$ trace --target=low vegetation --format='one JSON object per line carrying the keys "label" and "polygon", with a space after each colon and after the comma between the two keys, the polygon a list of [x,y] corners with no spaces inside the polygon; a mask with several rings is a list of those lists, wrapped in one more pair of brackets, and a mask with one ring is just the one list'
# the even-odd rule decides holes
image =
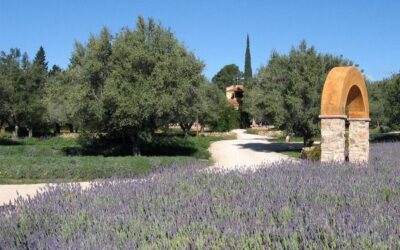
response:
{"label": "low vegetation", "polygon": [[195,137],[182,138],[176,135],[171,137],[165,136],[156,138],[143,146],[144,156],[130,156],[130,146],[122,143],[100,143],[86,147],[79,144],[77,139],[71,139],[56,137],[46,139],[30,138],[12,140],[4,137],[0,139],[0,184],[11,183],[21,183],[88,180],[113,177],[128,178],[146,175],[158,168],[168,167],[178,164],[183,165],[202,160],[208,161],[210,154],[207,149],[212,141],[235,138],[233,136]]}
{"label": "low vegetation", "polygon": [[400,206],[400,159],[399,155],[400,143],[373,144],[369,164],[365,167],[359,167],[349,164],[310,162],[281,162],[272,167],[252,172],[234,172],[210,174],[199,170],[203,167],[197,163],[185,168],[170,168],[145,180],[113,180],[97,183],[88,191],[83,191],[77,185],[66,185],[50,188],[44,193],[31,200],[17,200],[17,209],[10,205],[0,212],[0,245],[5,248],[79,248],[144,248],[148,249],[195,248],[203,249],[226,248],[256,249],[261,248],[280,249],[394,249],[400,246],[398,235],[400,228],[400,219],[396,208]]}

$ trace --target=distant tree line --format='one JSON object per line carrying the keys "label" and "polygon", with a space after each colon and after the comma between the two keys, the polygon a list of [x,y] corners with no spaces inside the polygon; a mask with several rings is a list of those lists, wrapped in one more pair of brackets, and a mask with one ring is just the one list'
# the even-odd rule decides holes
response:
{"label": "distant tree line", "polygon": [[[67,68],[63,70],[55,65],[49,70],[44,48],[40,47],[33,60],[16,48],[0,54],[0,127],[2,131],[7,130],[12,131],[14,137],[23,135],[30,136],[54,133],[60,133],[61,128],[68,128],[71,132],[80,130],[82,135],[94,137],[111,137],[129,141],[132,146],[132,154],[140,154],[140,145],[143,140],[149,140],[157,131],[166,129],[171,122],[179,125],[186,136],[194,122],[199,121],[202,130],[207,126],[216,131],[227,131],[234,128],[247,126],[250,118],[259,123],[273,125],[288,132],[303,136],[305,145],[311,145],[313,137],[319,134],[320,97],[327,74],[333,67],[349,65],[359,66],[346,58],[317,52],[313,46],[309,47],[304,40],[298,47],[293,47],[287,55],[273,52],[266,65],[259,68],[256,74],[252,74],[249,41],[247,36],[245,59],[245,73],[241,72],[238,66],[234,64],[225,65],[212,79],[210,84],[203,75],[204,63],[178,41],[172,32],[153,20],[139,17],[135,29],[125,28],[113,36],[107,28],[103,28],[98,35],[91,35],[86,43],[76,42]],[[383,130],[400,128],[400,75],[396,74],[389,78],[378,82],[368,82],[372,126],[378,127]],[[245,83],[245,90],[243,104],[237,113],[226,100],[225,93],[226,87],[237,83]]]}
{"label": "distant tree line", "polygon": [[34,129],[42,129],[46,127],[45,120],[46,107],[42,101],[45,94],[46,83],[49,73],[53,73],[53,71],[48,72],[44,49],[41,46],[32,63],[29,59],[27,53],[23,53],[18,49],[11,49],[9,53],[1,52],[0,57],[0,124],[2,131],[7,126],[12,126],[15,137],[18,135],[20,127],[24,127],[29,136],[32,136]]}
{"label": "distant tree line", "polygon": [[382,132],[386,132],[390,130],[400,130],[400,73],[396,73],[389,77],[380,81],[368,81],[367,85],[369,96],[370,107],[371,125],[378,128]]}

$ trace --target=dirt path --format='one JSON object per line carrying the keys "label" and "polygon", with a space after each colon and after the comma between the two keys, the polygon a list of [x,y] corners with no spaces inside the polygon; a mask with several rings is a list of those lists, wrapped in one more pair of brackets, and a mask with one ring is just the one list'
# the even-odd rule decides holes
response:
{"label": "dirt path", "polygon": [[237,135],[237,140],[227,140],[214,142],[209,149],[212,155],[214,162],[213,168],[226,169],[254,169],[258,168],[260,164],[265,163],[267,164],[283,160],[291,159],[290,157],[280,153],[274,152],[272,151],[278,151],[282,147],[283,143],[273,143],[268,141],[268,137],[259,135],[247,134],[244,129],[233,130]]}
{"label": "dirt path", "polygon": [[[282,160],[290,159],[290,157],[279,153],[273,152],[282,147],[282,143],[271,143],[266,136],[254,135],[245,133],[245,130],[238,129],[233,131],[237,134],[237,140],[227,140],[214,142],[209,149],[215,162],[212,168],[225,169],[231,170],[236,169],[256,169],[261,163],[270,163]],[[23,197],[31,196],[32,197],[43,188],[47,184],[27,184],[23,185],[0,185],[0,206],[8,204],[11,201],[18,197],[17,193]],[[81,182],[82,187],[85,189],[91,184],[88,182]]]}
{"label": "dirt path", "polygon": [[[41,184],[37,184],[7,185],[0,185],[0,206],[5,205],[7,205],[11,200],[11,202],[18,197],[18,194],[25,198],[29,196],[31,197],[35,196],[37,192],[41,192],[42,190],[47,184],[43,183],[39,183]],[[79,182],[79,183],[83,189],[87,188],[91,185],[90,184],[89,182]],[[52,185],[58,185],[56,184],[49,184]]]}

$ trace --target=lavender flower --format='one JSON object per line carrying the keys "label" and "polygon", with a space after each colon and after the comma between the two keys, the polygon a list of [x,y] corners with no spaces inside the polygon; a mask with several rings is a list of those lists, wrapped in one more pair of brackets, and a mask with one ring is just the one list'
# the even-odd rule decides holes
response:
{"label": "lavender flower", "polygon": [[87,191],[83,191],[79,185],[62,185],[47,188],[45,192],[29,200],[17,199],[14,206],[4,207],[0,212],[0,249],[39,249],[124,248],[177,249],[243,248],[306,249],[333,248],[337,249],[400,248],[400,143],[375,144],[371,149],[370,163],[364,169],[350,164],[307,162],[280,162],[271,167],[252,172],[209,173],[197,170],[203,166],[195,164],[167,169],[145,180],[133,180],[113,179],[95,184]]}

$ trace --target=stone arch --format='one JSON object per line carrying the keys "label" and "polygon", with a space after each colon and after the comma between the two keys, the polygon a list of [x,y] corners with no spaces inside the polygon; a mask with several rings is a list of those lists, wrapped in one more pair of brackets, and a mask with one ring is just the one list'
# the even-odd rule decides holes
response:
{"label": "stone arch", "polygon": [[369,109],[368,94],[364,79],[362,75],[358,69],[354,67],[335,67],[329,73],[325,82],[321,98],[321,161],[345,161],[345,123],[347,118],[350,124],[349,129],[349,160],[352,162],[368,161],[369,147]]}
{"label": "stone arch", "polygon": [[332,115],[341,116],[346,115],[346,106],[349,105],[349,118],[369,118],[369,110],[367,89],[363,77],[357,68],[353,67],[334,67],[329,73],[324,85],[321,100],[321,115],[324,116]]}

